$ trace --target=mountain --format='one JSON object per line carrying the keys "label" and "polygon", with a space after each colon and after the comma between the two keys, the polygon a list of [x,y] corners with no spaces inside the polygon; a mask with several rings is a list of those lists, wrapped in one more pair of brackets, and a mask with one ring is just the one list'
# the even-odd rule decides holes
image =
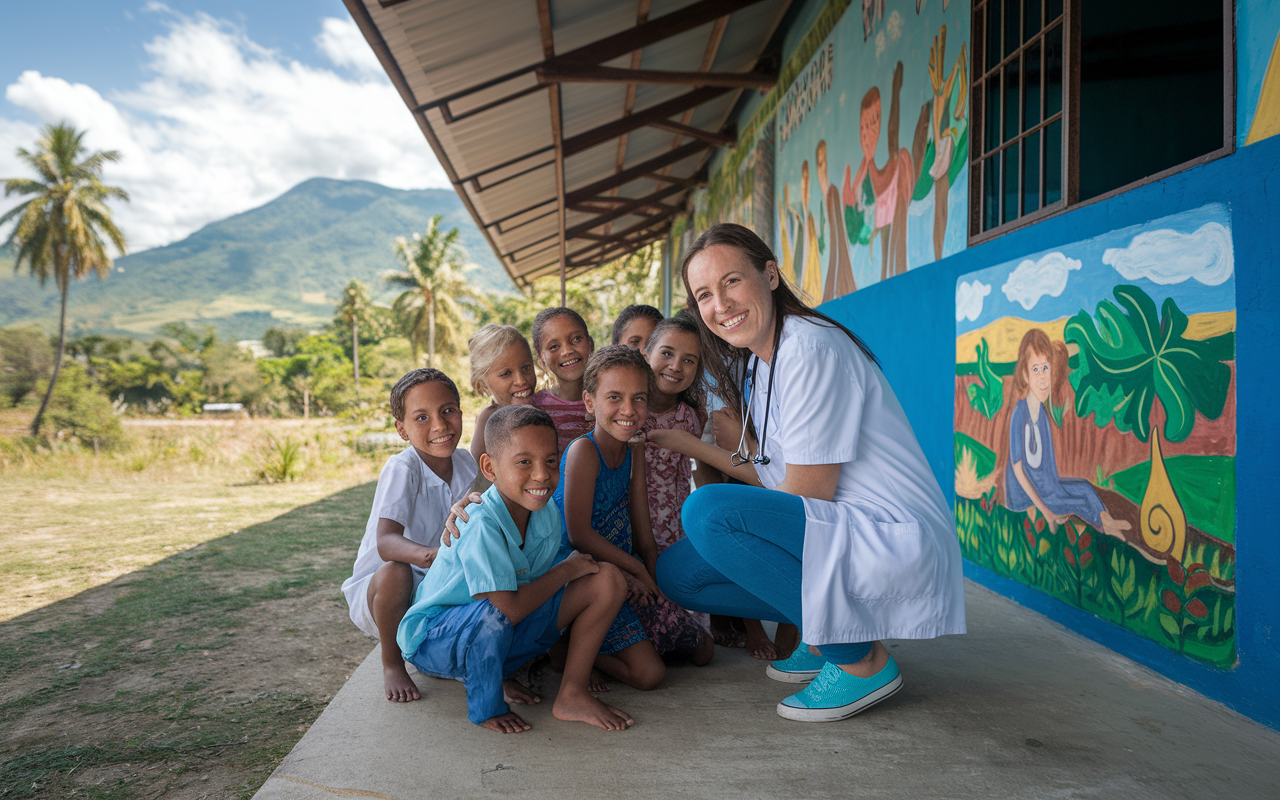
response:
{"label": "mountain", "polygon": [[[280,324],[315,326],[331,320],[340,289],[353,277],[366,282],[376,300],[389,301],[394,295],[386,289],[381,273],[399,267],[393,251],[395,237],[424,231],[431,216],[442,213],[444,227],[456,227],[468,261],[478,266],[469,274],[473,285],[485,291],[511,292],[514,288],[456,194],[449,190],[398,190],[367,182],[315,178],[302,183],[267,204],[208,225],[179,242],[122,257],[107,280],[87,279],[71,285],[67,327],[78,332],[147,336],[163,323],[177,321],[214,326],[224,338],[258,338],[266,328]],[[56,331],[59,297],[52,281],[43,288],[25,272],[14,275],[9,259],[0,258],[0,326],[33,322]]]}

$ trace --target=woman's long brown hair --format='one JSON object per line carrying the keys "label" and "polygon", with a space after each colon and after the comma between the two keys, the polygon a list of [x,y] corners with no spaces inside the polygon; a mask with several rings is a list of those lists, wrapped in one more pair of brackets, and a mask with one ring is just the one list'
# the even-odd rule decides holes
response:
{"label": "woman's long brown hair", "polygon": [[[687,306],[698,327],[705,367],[717,384],[716,391],[730,409],[739,409],[743,399],[740,381],[745,372],[750,350],[732,346],[711,331],[702,319],[688,281],[688,269],[693,258],[708,247],[725,244],[741,252],[756,270],[764,273],[769,262],[778,263],[775,254],[754,232],[742,225],[722,223],[710,227],[695,240],[682,259],[681,270],[687,293]],[[772,292],[775,316],[774,345],[776,350],[786,316],[796,316],[818,320],[845,333],[871,361],[879,365],[878,359],[858,336],[837,321],[805,304],[779,271],[779,284]]]}

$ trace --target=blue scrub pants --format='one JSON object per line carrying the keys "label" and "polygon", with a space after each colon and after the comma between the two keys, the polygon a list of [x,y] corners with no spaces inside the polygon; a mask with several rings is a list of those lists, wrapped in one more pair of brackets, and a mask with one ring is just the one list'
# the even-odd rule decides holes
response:
{"label": "blue scrub pants", "polygon": [[[806,521],[803,500],[793,494],[746,485],[710,484],[692,493],[682,507],[682,521],[686,538],[667,548],[658,559],[657,578],[662,591],[676,604],[699,612],[789,623],[801,627],[802,556]],[[821,654],[832,664],[850,664],[862,660],[871,650],[872,642],[820,645]]]}
{"label": "blue scrub pants", "polygon": [[448,608],[438,615],[418,649],[409,660],[420,672],[435,677],[462,680],[466,689],[468,717],[475,725],[510,711],[504,700],[502,682],[533,657],[548,651],[561,635],[556,624],[564,588],[519,623],[513,626],[507,616],[486,599]]}

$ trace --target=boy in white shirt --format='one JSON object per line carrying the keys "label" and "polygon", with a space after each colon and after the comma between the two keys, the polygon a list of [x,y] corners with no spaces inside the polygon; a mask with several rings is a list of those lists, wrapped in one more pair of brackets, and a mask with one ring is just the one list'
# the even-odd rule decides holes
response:
{"label": "boy in white shirt", "polygon": [[381,640],[385,695],[391,701],[406,702],[418,699],[421,694],[408,674],[395,638],[398,626],[410,604],[414,591],[435,559],[450,507],[465,495],[477,474],[477,466],[467,448],[458,448],[463,428],[459,394],[454,382],[439,369],[416,369],[403,376],[390,392],[390,405],[398,434],[411,445],[387,460],[380,475],[373,504],[351,576],[341,587],[348,604],[352,621],[366,634]]}

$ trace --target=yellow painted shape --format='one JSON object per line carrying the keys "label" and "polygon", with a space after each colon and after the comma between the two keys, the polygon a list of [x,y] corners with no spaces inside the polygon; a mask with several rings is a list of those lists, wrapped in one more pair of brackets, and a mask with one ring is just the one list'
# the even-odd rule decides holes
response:
{"label": "yellow painted shape", "polygon": [[[1015,317],[1002,317],[983,327],[958,336],[956,340],[956,364],[973,363],[977,360],[977,346],[980,340],[985,338],[990,348],[988,358],[993,363],[1004,363],[1016,361],[1018,347],[1025,333],[1032,328],[1040,328],[1054,341],[1063,341],[1066,317],[1047,322],[1034,322]],[[1236,326],[1236,311],[1210,312],[1191,315],[1184,336],[1189,339],[1204,340],[1234,331]],[[1067,345],[1073,355],[1076,349],[1073,345]]]}
{"label": "yellow painted shape", "polygon": [[1143,498],[1140,515],[1142,537],[1145,543],[1155,552],[1170,555],[1181,562],[1185,548],[1186,538],[1186,517],[1167,474],[1159,443],[1159,432],[1153,429],[1150,434],[1151,448],[1151,468],[1149,482]]}
{"label": "yellow painted shape", "polygon": [[1249,145],[1280,133],[1280,36],[1278,36],[1274,45],[1263,80],[1252,123],[1245,144]]}

